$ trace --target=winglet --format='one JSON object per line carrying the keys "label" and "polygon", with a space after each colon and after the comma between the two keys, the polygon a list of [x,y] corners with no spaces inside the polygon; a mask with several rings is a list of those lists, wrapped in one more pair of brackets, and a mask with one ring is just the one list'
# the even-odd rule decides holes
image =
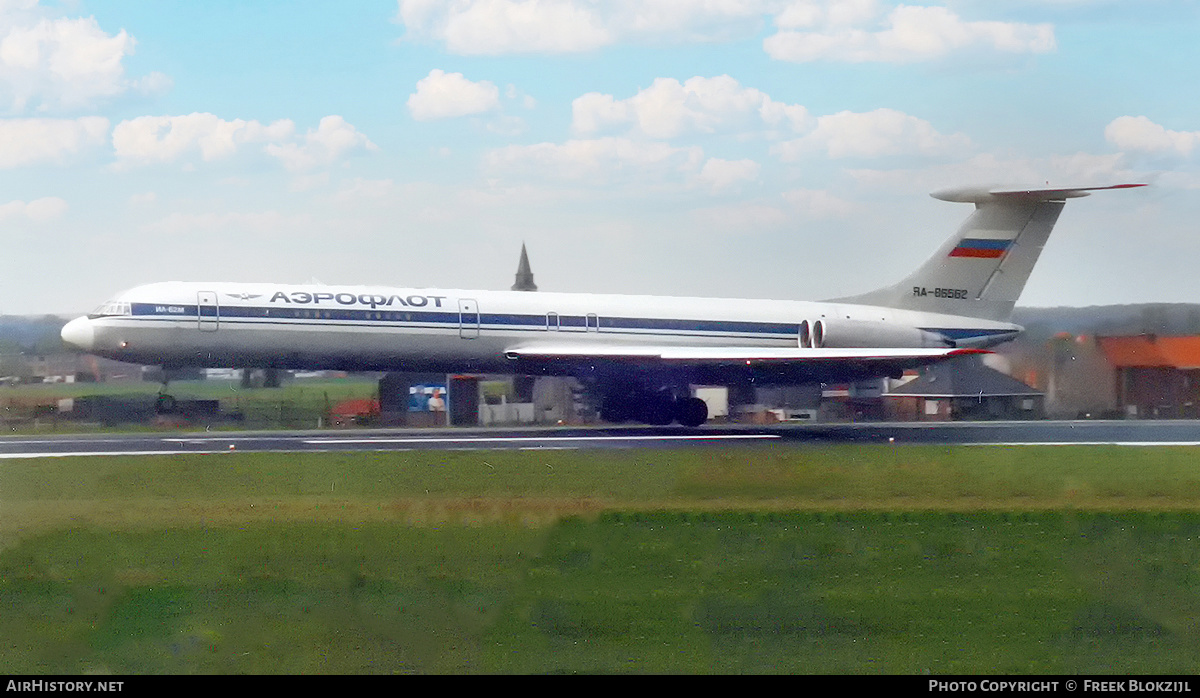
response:
{"label": "winglet", "polygon": [[995,189],[988,187],[963,187],[946,189],[933,192],[930,196],[945,201],[977,204],[1006,199],[1022,199],[1032,201],[1051,201],[1088,196],[1092,191],[1135,188],[1148,185],[1139,183],[1128,183],[1109,186],[1035,189]]}

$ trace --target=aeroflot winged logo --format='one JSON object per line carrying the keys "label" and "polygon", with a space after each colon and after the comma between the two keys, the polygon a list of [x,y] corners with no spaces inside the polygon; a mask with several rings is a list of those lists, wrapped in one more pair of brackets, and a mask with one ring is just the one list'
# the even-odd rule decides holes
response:
{"label": "aeroflot winged logo", "polygon": [[253,294],[245,292],[241,293],[226,293],[225,295],[231,298],[239,299],[245,301],[254,299],[259,297],[263,294]]}
{"label": "aeroflot winged logo", "polygon": [[1011,245],[1012,240],[1000,239],[965,238],[950,252],[949,257],[990,258],[1001,258]]}

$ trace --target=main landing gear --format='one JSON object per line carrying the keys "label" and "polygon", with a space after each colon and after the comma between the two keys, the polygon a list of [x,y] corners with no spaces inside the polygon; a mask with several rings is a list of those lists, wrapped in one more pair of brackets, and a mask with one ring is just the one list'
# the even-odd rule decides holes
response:
{"label": "main landing gear", "polygon": [[155,401],[155,414],[170,414],[174,413],[177,407],[177,402],[175,397],[167,393],[168,386],[170,378],[166,369],[164,369],[161,386]]}
{"label": "main landing gear", "polygon": [[156,414],[169,414],[174,413],[177,407],[177,401],[173,396],[164,392],[166,386],[164,384],[163,388],[157,396],[155,403],[155,410]]}
{"label": "main landing gear", "polygon": [[696,397],[677,397],[668,391],[650,392],[637,391],[631,392],[608,393],[602,400],[600,411],[601,418],[608,422],[617,423],[636,421],[654,425],[668,425],[674,421],[688,427],[696,427],[704,423],[708,417],[707,403]]}

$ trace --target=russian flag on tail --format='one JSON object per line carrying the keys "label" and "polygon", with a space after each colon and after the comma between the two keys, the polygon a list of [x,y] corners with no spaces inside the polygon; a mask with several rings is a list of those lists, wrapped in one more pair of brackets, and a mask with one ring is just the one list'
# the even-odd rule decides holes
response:
{"label": "russian flag on tail", "polygon": [[987,258],[999,258],[1003,256],[1011,244],[1013,240],[999,239],[964,238],[956,247],[952,249],[949,255],[951,257]]}

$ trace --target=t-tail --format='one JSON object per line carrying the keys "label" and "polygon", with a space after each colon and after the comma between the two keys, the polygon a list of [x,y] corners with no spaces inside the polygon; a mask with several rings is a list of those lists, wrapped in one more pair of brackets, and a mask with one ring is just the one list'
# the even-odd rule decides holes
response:
{"label": "t-tail", "polygon": [[1091,191],[1139,187],[1145,184],[1121,184],[1116,186],[1021,190],[1000,190],[974,187],[945,190],[933,193],[934,198],[952,202],[975,203],[976,210],[952,237],[919,269],[897,284],[856,296],[836,299],[840,302],[931,312],[1000,321],[1008,320],[1067,199],[1087,196]]}

